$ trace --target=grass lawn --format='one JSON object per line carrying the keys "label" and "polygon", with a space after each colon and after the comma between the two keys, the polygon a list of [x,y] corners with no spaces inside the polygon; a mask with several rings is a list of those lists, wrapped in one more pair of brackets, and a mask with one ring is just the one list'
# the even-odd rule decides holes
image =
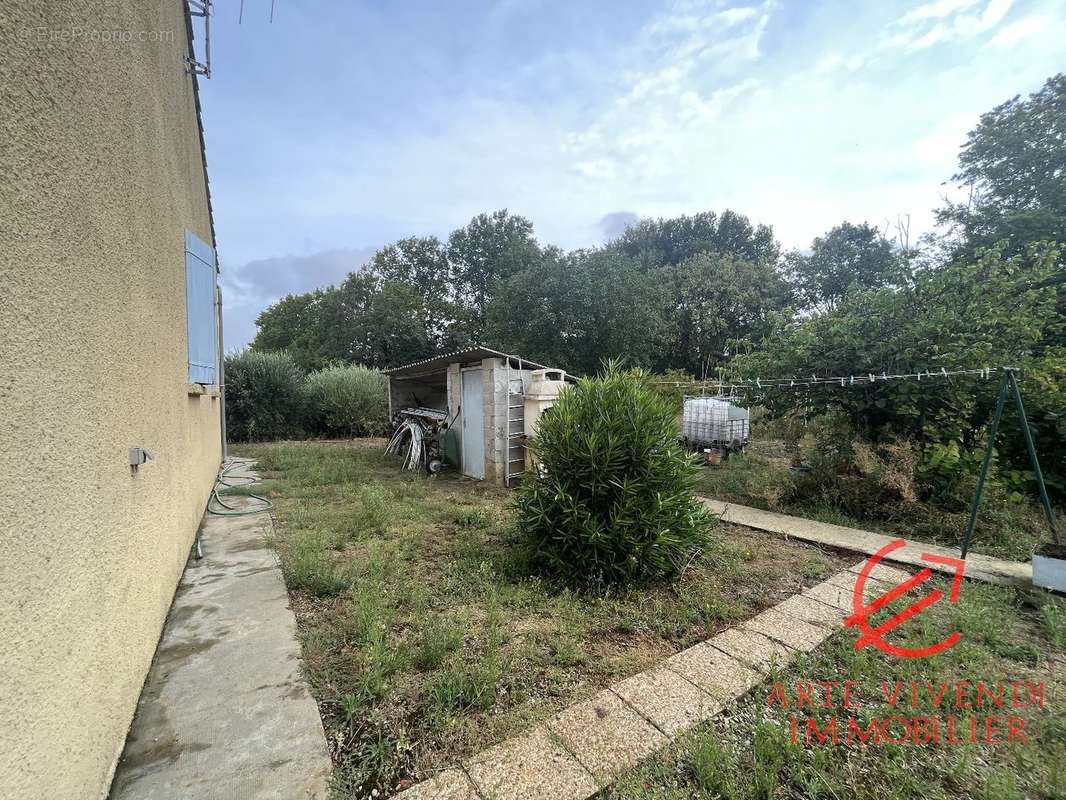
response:
{"label": "grass lawn", "polygon": [[776,603],[856,560],[721,523],[714,531],[714,544],[673,583],[597,597],[576,594],[530,574],[514,539],[507,490],[444,473],[434,478],[400,473],[397,460],[383,456],[381,442],[252,444],[239,448],[240,455],[256,458],[265,483],[251,490],[269,494],[276,506],[276,544],[296,615],[308,675],[323,718],[334,763],[334,789],[338,797],[385,796],[527,728],[552,713]]}
{"label": "grass lawn", "polygon": [[[959,547],[969,516],[969,501],[960,507],[947,508],[923,502],[869,503],[869,511],[862,514],[845,514],[833,497],[801,495],[788,469],[789,457],[781,443],[772,441],[752,442],[745,454],[732,456],[721,467],[706,467],[698,489],[704,496],[849,527],[860,528],[953,547]],[[987,493],[979,514],[978,524],[972,549],[976,552],[1015,560],[1028,561],[1037,546],[1050,540],[1046,519],[1038,503],[1030,498],[1012,501],[1006,498],[990,498]],[[1066,516],[1057,511],[1057,529],[1066,531]]]}
{"label": "grass lawn", "polygon": [[[695,797],[728,800],[793,800],[822,799],[887,800],[977,798],[984,800],[1060,800],[1066,796],[1066,673],[1066,607],[1047,598],[1034,598],[1041,608],[1022,604],[1014,591],[967,581],[956,606],[938,603],[897,632],[908,645],[933,643],[951,629],[962,633],[958,645],[939,656],[909,660],[886,656],[871,648],[855,651],[853,633],[842,631],[814,652],[775,676],[791,706],[784,710],[777,697],[770,707],[773,679],[766,682],[710,722],[678,740],[603,793],[608,800],[688,800]],[[927,721],[918,742],[900,744],[846,741],[846,721],[852,717],[863,731],[872,721],[896,717],[940,718],[939,741],[931,741],[932,723]],[[797,682],[813,683],[819,704],[825,695],[818,682],[837,682],[831,690],[831,708],[795,709]],[[999,680],[1007,683],[1001,708],[985,695],[979,710],[975,687],[979,681],[996,691]],[[987,719],[992,716],[994,744],[968,742],[970,716],[976,717],[980,740],[987,735]],[[808,717],[825,736],[832,718],[837,720],[839,745],[813,734],[807,743]],[[1009,716],[1023,719],[1026,741],[1005,742]],[[1019,693],[1020,708],[1013,706],[1012,682],[1043,686],[1041,705],[1026,687]],[[855,681],[849,711],[842,710],[842,682]],[[958,743],[948,742],[946,718],[956,716]],[[898,720],[889,726],[889,737],[898,741],[906,730]],[[938,707],[933,704],[927,682],[937,696],[943,683],[949,686]],[[912,681],[917,683],[917,706],[912,706]],[[793,742],[792,717],[797,717],[797,736]],[[895,709],[886,700],[898,696]]]}

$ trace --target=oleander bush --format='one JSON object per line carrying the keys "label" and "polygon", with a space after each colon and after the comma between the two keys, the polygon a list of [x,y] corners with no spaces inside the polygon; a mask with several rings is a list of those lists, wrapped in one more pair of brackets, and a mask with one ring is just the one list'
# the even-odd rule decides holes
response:
{"label": "oleander bush", "polygon": [[540,467],[525,478],[515,497],[518,525],[533,565],[572,584],[590,588],[667,577],[678,573],[707,540],[711,519],[692,491],[700,468],[694,458],[679,447],[676,416],[669,401],[659,396],[641,373],[625,372],[617,362],[607,362],[598,377],[582,379],[562,394],[557,404],[539,420],[536,439],[530,444]]}

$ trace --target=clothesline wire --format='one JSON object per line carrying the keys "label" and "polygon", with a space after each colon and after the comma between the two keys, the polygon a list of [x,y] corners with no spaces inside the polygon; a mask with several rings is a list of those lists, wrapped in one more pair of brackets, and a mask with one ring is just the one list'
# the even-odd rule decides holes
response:
{"label": "clothesline wire", "polygon": [[890,381],[908,380],[918,382],[925,380],[970,375],[988,379],[992,373],[998,373],[1012,367],[985,367],[976,369],[921,371],[913,373],[896,373],[890,374],[884,371],[879,374],[871,372],[856,375],[842,376],[826,376],[820,377],[814,374],[806,377],[766,378],[737,378],[699,381],[688,384],[677,381],[656,381],[656,385],[672,385],[679,388],[683,386],[717,387],[719,391],[738,389],[772,389],[806,387],[824,385],[835,385],[845,388],[856,385],[867,385]]}

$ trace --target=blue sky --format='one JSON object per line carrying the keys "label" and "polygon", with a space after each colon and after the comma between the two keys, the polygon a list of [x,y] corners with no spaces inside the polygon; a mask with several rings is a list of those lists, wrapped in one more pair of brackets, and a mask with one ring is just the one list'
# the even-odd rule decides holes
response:
{"label": "blue sky", "polygon": [[240,25],[237,0],[216,0],[212,29],[213,78],[201,82],[209,168],[225,296],[227,349],[242,346],[254,335],[255,314],[284,294],[340,281],[383,244],[409,235],[446,235],[478,212],[506,208],[531,218],[539,239],[568,248],[599,244],[628,219],[731,208],[772,226],[785,247],[806,247],[812,238],[845,219],[879,224],[909,214],[913,236],[928,229],[963,140],[982,112],[1066,68],[1066,0],[930,0],[926,2],[559,2],[548,0],[353,2],[276,0],[272,25],[269,0],[246,0]]}

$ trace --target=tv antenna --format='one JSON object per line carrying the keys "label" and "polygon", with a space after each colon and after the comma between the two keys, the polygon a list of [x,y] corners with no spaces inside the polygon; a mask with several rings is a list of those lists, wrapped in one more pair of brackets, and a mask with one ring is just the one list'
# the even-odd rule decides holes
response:
{"label": "tv antenna", "polygon": [[186,58],[187,67],[190,72],[197,75],[202,75],[207,78],[211,78],[210,36],[211,0],[186,0],[187,13],[191,16],[204,17],[204,62],[197,61],[193,51]]}
{"label": "tv antenna", "polygon": [[[271,0],[270,9],[269,22],[272,23],[274,19],[276,0]],[[238,22],[238,24],[242,24],[243,18],[244,0],[240,0]]]}

